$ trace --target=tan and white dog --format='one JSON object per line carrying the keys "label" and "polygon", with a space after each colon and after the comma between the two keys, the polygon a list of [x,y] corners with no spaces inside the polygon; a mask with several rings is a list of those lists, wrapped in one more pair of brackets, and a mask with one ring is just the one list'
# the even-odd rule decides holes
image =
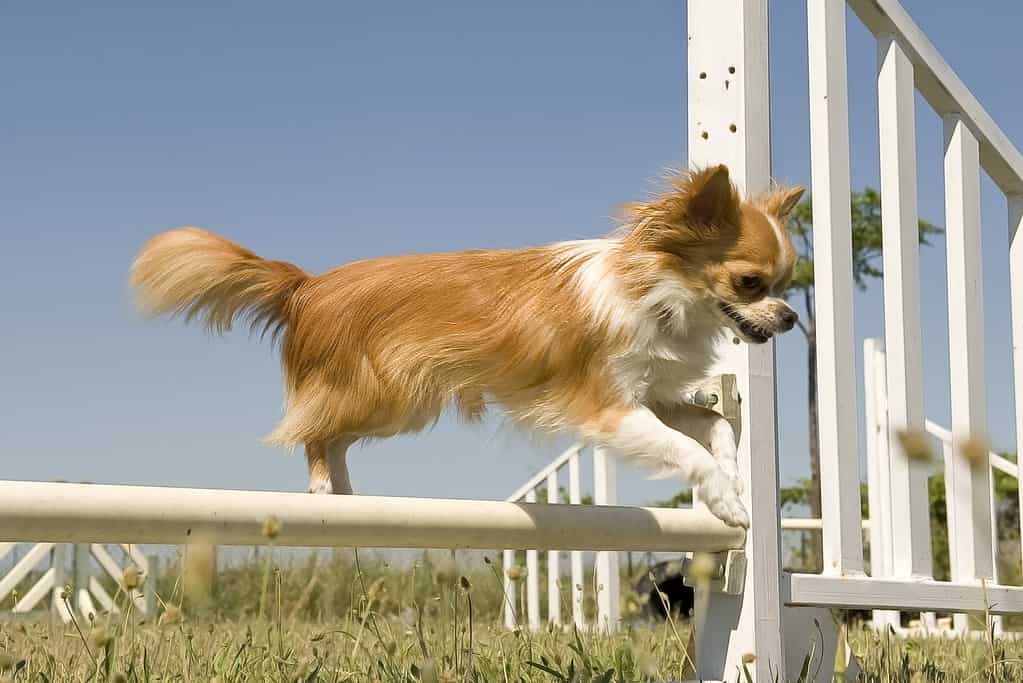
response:
{"label": "tan and white dog", "polygon": [[713,513],[730,525],[748,527],[736,465],[736,443],[730,426],[714,412],[682,403],[683,390],[708,376],[722,333],[728,329],[748,343],[761,343],[792,328],[798,317],[781,297],[797,259],[784,226],[804,189],[780,188],[748,201],[740,198],[723,165],[677,175],[664,192],[647,202],[629,205],[626,225],[611,237],[514,250],[484,250],[377,258],[350,263],[312,276],[286,262],[265,260],[239,245],[198,228],[181,228],[157,235],[143,247],[133,265],[131,280],[144,312],[201,318],[214,331],[227,331],[237,317],[246,317],[255,329],[281,338],[287,411],[267,442],[283,446],[305,445],[312,492],[351,493],[345,453],[358,440],[421,430],[433,424],[445,407],[452,404],[465,419],[478,419],[488,404],[498,404],[516,421],[547,431],[570,430],[637,463],[690,481]]}

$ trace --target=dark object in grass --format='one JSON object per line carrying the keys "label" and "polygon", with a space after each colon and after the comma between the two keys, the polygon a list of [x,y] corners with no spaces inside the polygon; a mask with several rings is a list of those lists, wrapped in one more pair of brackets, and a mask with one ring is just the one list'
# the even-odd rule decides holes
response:
{"label": "dark object in grass", "polygon": [[[679,619],[687,619],[691,616],[694,605],[694,590],[684,584],[680,569],[680,560],[660,562],[651,566],[647,572],[636,582],[634,587],[637,594],[649,598],[644,601],[643,613],[647,618],[667,619],[669,609],[672,616]],[[657,593],[664,593],[663,600]],[[667,611],[664,604],[667,603]]]}

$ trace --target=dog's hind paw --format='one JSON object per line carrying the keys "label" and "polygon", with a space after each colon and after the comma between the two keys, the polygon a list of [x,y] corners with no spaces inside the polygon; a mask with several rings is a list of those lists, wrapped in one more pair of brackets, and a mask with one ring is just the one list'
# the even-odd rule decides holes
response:
{"label": "dog's hind paw", "polygon": [[308,492],[314,494],[333,494],[332,487],[330,480],[315,480],[309,482]]}

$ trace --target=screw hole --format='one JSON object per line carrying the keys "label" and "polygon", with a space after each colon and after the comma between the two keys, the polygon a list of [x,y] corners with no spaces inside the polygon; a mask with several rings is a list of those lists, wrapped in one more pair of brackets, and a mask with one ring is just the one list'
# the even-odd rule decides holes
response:
{"label": "screw hole", "polygon": [[705,140],[709,138],[709,133],[706,131],[705,131],[701,133],[701,138]]}
{"label": "screw hole", "polygon": [[737,132],[737,128],[736,124],[732,123],[729,127],[730,132],[734,133]]}
{"label": "screw hole", "polygon": [[706,72],[702,72],[699,74],[699,78],[702,79],[706,79],[707,77],[707,76]]}
{"label": "screw hole", "polygon": [[735,67],[733,66],[729,66],[728,69],[729,74],[734,74],[736,71]]}

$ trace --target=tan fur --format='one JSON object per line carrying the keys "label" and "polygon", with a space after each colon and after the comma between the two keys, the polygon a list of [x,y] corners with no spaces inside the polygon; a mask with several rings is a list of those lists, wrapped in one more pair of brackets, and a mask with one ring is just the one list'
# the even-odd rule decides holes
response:
{"label": "tan fur", "polygon": [[[496,250],[389,257],[353,262],[319,275],[308,275],[288,263],[264,260],[237,244],[197,228],[183,228],[158,235],[143,247],[134,264],[131,279],[146,313],[201,317],[212,330],[225,331],[237,317],[246,316],[257,330],[283,333],[282,357],[286,391],[286,414],[267,441],[284,447],[306,442],[311,466],[320,475],[325,444],[340,438],[384,437],[431,426],[446,405],[453,404],[465,419],[476,420],[489,402],[500,404],[516,419],[544,429],[580,428],[589,434],[613,431],[633,400],[613,374],[614,361],[637,342],[635,335],[594,314],[578,284],[585,260],[570,243],[516,250]],[[741,201],[722,166],[677,176],[668,190],[650,202],[631,206],[630,227],[607,253],[609,271],[621,282],[627,306],[636,306],[658,284],[675,277],[699,297],[715,295],[729,301],[741,298],[731,285],[738,270],[762,273],[776,285],[791,273],[770,224],[756,204]],[[785,201],[771,199],[771,211],[783,209]]]}

